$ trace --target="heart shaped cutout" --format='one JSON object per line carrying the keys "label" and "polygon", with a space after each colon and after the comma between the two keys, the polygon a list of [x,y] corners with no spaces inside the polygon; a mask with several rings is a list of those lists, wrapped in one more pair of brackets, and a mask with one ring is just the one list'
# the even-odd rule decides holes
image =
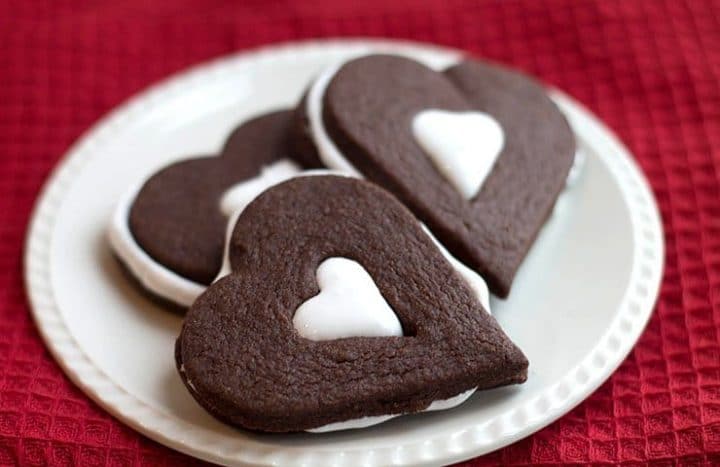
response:
{"label": "heart shaped cutout", "polygon": [[[483,275],[494,294],[507,297],[516,272],[563,188],[574,158],[575,148],[574,136],[565,118],[540,85],[520,74],[476,61],[465,60],[440,73],[404,56],[371,55],[354,59],[328,69],[317,78],[300,104],[303,111],[296,111],[293,128],[294,146],[304,161],[319,160],[329,168],[353,172],[381,185],[402,200],[420,220],[424,222],[453,255]],[[472,159],[474,163],[486,162],[491,168],[485,177],[484,170],[469,166],[462,154],[444,155],[436,143],[451,130],[442,130],[428,123],[419,139],[414,127],[419,115],[432,110],[454,113],[481,112],[490,116],[502,128],[503,142],[493,165],[488,158]],[[442,140],[439,146],[464,150],[467,145]],[[490,130],[490,149],[497,148],[497,132]],[[464,141],[475,135],[464,135]]]}
{"label": "heart shaped cutout", "polygon": [[[481,389],[522,382],[526,378],[527,360],[484,309],[474,291],[441,252],[410,212],[389,193],[367,182],[347,177],[314,176],[296,178],[272,187],[255,199],[239,216],[228,248],[232,273],[211,285],[189,310],[176,346],[176,359],[180,374],[195,399],[212,414],[226,422],[248,429],[279,432],[308,430],[343,421],[375,416],[409,413],[428,409],[434,401],[450,399],[474,388]],[[316,271],[325,260],[338,257],[350,259],[363,266],[402,325],[404,336],[353,337],[316,341],[301,337],[292,321],[299,307],[319,294]]]}
{"label": "heart shaped cutout", "polygon": [[502,129],[495,119],[483,112],[451,112],[434,109],[420,111],[413,119],[412,128],[414,137],[434,163],[438,171],[445,176],[448,180],[464,198],[471,199],[476,195],[495,163],[504,143],[504,135]]}
{"label": "heart shaped cutout", "polygon": [[320,290],[318,294],[300,305],[294,314],[293,323],[300,336],[315,341],[352,337],[403,336],[402,327],[397,317],[383,297],[369,274],[358,262],[340,257],[332,257],[323,261],[317,268],[317,282]]}

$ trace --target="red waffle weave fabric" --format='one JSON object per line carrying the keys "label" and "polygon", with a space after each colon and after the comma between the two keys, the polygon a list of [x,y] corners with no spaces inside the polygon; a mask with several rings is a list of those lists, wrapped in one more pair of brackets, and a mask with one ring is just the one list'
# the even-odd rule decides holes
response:
{"label": "red waffle weave fabric", "polygon": [[0,7],[0,465],[194,465],[198,462],[146,439],[110,417],[69,382],[44,347],[29,314],[22,283],[21,251],[31,208],[48,173],[72,142],[102,115],[149,84],[201,61],[247,48],[282,41],[330,36],[381,36],[433,42],[459,48],[523,69],[562,89],[596,112],[631,149],[650,181],[661,208],[667,245],[666,267],[658,307],[636,348],[608,382],[571,413],[537,434],[490,455],[470,461],[468,465],[610,463],[720,464],[720,1],[648,0],[467,1],[367,0],[343,3],[331,0],[285,1],[146,1],[5,0]]}

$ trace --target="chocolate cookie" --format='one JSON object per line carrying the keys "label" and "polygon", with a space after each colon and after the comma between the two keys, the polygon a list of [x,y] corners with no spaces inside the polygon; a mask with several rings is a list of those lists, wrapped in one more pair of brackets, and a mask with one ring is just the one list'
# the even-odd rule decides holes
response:
{"label": "chocolate cookie", "polygon": [[268,186],[288,178],[302,169],[292,158],[287,136],[291,123],[291,111],[281,111],[264,115],[242,124],[230,135],[219,155],[191,158],[174,163],[155,173],[138,189],[131,190],[119,204],[110,227],[110,239],[114,252],[136,278],[155,296],[186,306],[216,277],[221,265],[228,218]]}
{"label": "chocolate cookie", "polygon": [[508,295],[515,273],[551,211],[572,166],[575,152],[574,136],[562,114],[540,85],[523,75],[476,61],[464,61],[441,73],[412,60],[398,56],[372,55],[349,61],[322,74],[311,87],[294,124],[295,146],[307,161],[319,158],[327,167],[360,174],[391,191],[417,215],[452,253],[486,278],[492,291],[503,298]]}
{"label": "chocolate cookie", "polygon": [[176,346],[176,361],[182,378],[195,399],[213,415],[231,424],[254,430],[277,432],[345,428],[335,423],[356,419],[357,427],[381,417],[451,406],[474,390],[525,382],[528,362],[522,353],[505,335],[493,317],[484,310],[477,296],[407,209],[386,191],[363,180],[334,176],[297,177],[270,188],[251,202],[239,217],[231,237],[229,253],[232,273],[211,285],[190,308]]}

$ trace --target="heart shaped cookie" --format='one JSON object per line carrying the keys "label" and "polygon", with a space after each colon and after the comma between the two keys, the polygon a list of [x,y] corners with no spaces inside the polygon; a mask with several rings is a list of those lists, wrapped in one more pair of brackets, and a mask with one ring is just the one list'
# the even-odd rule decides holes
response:
{"label": "heart shaped cookie", "polygon": [[266,188],[299,172],[302,167],[293,160],[287,137],[291,119],[291,111],[281,111],[264,115],[242,124],[230,135],[219,155],[193,158],[174,163],[156,172],[137,189],[130,190],[118,205],[109,228],[110,243],[116,255],[143,287],[155,297],[183,306],[188,306],[217,275],[221,264],[228,219]]}
{"label": "heart shaped cookie", "polygon": [[389,190],[408,206],[454,255],[485,277],[492,291],[502,297],[507,296],[516,272],[563,188],[574,159],[575,139],[564,117],[542,87],[523,75],[476,61],[462,61],[443,73],[401,56],[372,55],[355,59],[326,70],[311,86],[296,114],[293,129],[295,147],[305,161],[319,160],[328,167],[361,175]]}
{"label": "heart shaped cookie", "polygon": [[[398,200],[377,186],[358,179],[334,176],[297,177],[264,191],[239,215],[228,249],[233,273],[212,284],[189,309],[176,346],[177,367],[185,384],[199,403],[215,416],[231,424],[254,430],[280,432],[333,428],[335,423],[358,419],[358,425],[377,418],[458,404],[473,390],[524,382],[528,361],[484,309],[475,292],[413,216]],[[346,313],[358,313],[359,307],[347,305],[347,293],[337,292],[343,279],[366,290],[380,292],[367,302],[387,317],[386,305],[401,325],[402,337],[392,330],[348,332],[347,328],[315,340],[303,337],[295,319],[303,308],[320,306],[325,320],[344,321]],[[326,292],[336,297],[335,317],[330,302],[316,303]],[[344,263],[328,271],[322,269],[331,261]]]}

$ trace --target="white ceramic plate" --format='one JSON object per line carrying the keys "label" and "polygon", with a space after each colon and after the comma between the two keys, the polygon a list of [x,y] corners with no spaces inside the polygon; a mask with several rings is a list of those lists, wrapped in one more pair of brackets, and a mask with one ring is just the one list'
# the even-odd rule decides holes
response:
{"label": "white ceramic plate", "polygon": [[510,299],[494,301],[492,311],[511,338],[524,350],[531,362],[527,384],[477,393],[467,403],[449,411],[402,417],[373,428],[328,434],[260,435],[233,429],[218,422],[201,409],[182,386],[173,362],[173,347],[182,319],[149,303],[126,279],[111,256],[103,233],[115,203],[127,187],[174,159],[216,151],[232,127],[245,118],[273,108],[294,105],[307,82],[326,64],[367,49],[401,51],[440,63],[454,59],[458,52],[417,44],[370,41],[325,41],[267,48],[214,61],[158,84],[105,117],[69,151],[48,182],[37,205],[27,238],[25,266],[27,288],[36,322],[51,352],[71,379],[106,410],[145,435],[177,450],[221,464],[344,465],[432,464],[453,462],[490,452],[537,431],[570,410],[606,380],[634,345],[651,313],[658,290],[664,256],[660,220],[649,188],[627,151],[598,120],[568,97],[554,91],[554,97],[569,119],[587,159],[577,183],[564,194],[517,276]]}

